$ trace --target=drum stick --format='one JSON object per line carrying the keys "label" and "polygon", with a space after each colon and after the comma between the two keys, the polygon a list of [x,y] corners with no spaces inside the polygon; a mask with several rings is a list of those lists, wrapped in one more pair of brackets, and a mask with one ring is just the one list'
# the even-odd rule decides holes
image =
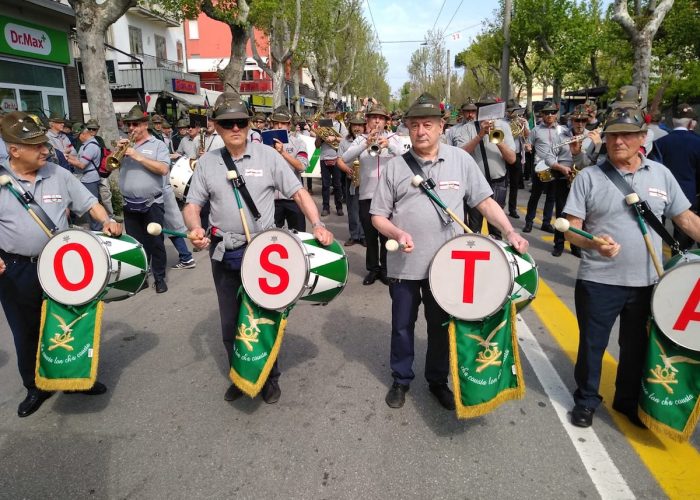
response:
{"label": "drum stick", "polygon": [[393,239],[388,239],[386,243],[385,242],[385,247],[389,252],[393,252],[397,250],[406,248],[408,246],[404,243],[399,243],[397,240]]}
{"label": "drum stick", "polygon": [[636,213],[638,224],[642,233],[645,244],[648,252],[659,277],[662,277],[664,272],[660,261],[653,247],[650,235],[648,231],[639,206],[640,199],[637,193],[629,193],[625,198],[626,203],[634,207]]}
{"label": "drum stick", "polygon": [[563,233],[569,231],[584,237],[595,242],[600,245],[608,245],[609,243],[605,240],[599,237],[580,229],[570,226],[570,222],[564,218],[556,218],[554,226],[556,230]]}
{"label": "drum stick", "polygon": [[158,223],[152,222],[147,225],[147,231],[150,235],[157,236],[161,234],[166,234],[170,236],[174,236],[192,240],[196,239],[193,235],[186,233],[172,230],[164,228]]}
{"label": "drum stick", "polygon": [[30,205],[26,203],[20,194],[14,187],[11,182],[11,178],[7,175],[2,175],[0,178],[0,185],[8,188],[13,195],[22,205],[27,211],[32,218],[39,226],[45,233],[50,239],[54,235],[49,228],[45,225],[37,215]]}
{"label": "drum stick", "polygon": [[[451,217],[453,221],[457,223],[467,233],[472,233],[472,231],[438,196],[434,193],[432,189],[425,188],[424,190],[433,201],[444,210],[446,214]],[[417,175],[412,178],[412,184],[417,187],[420,187],[424,180],[420,175]]]}
{"label": "drum stick", "polygon": [[247,243],[250,243],[251,239],[249,229],[247,223],[243,206],[238,189],[236,185],[236,180],[238,176],[237,172],[233,170],[227,172],[227,179],[232,181],[234,192],[240,215]]}

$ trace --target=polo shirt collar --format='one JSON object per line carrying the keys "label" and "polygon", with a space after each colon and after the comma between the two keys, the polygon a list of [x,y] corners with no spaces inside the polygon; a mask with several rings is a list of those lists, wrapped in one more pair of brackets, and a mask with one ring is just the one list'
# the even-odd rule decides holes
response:
{"label": "polo shirt collar", "polygon": [[[51,178],[53,171],[51,167],[52,163],[47,161],[46,164],[37,171],[36,176],[35,182],[41,180]],[[0,167],[6,171],[14,180],[19,180],[15,172],[11,168],[9,164],[9,159],[6,159],[0,163]]]}
{"label": "polo shirt collar", "polygon": [[413,148],[409,149],[410,153],[416,160],[421,167],[433,165],[437,164],[445,160],[445,156],[447,151],[447,145],[440,142],[439,147],[435,161],[427,160],[422,159],[414,150]]}

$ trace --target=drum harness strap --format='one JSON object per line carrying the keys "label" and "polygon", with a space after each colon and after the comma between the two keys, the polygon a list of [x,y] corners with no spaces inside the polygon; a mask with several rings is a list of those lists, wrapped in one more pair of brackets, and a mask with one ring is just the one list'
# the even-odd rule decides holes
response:
{"label": "drum harness strap", "polygon": [[230,171],[234,171],[238,174],[237,178],[231,181],[235,188],[239,190],[243,198],[251,213],[256,221],[260,219],[261,215],[256,206],[246,186],[245,180],[240,174],[230,154],[226,148],[221,148],[221,155],[228,170]]}
{"label": "drum harness strap", "polygon": [[46,226],[53,235],[58,231],[58,228],[49,216],[37,202],[32,194],[24,189],[21,183],[8,169],[4,169],[9,173],[13,180],[13,184],[17,186],[19,190],[17,190],[11,185],[8,186],[13,194],[26,210],[32,209],[41,222]]}
{"label": "drum harness strap", "polygon": [[[652,211],[647,202],[641,200],[631,205],[637,216],[641,216],[654,230],[671,249],[674,255],[681,253],[680,245],[666,229],[659,219],[655,215]],[[598,166],[603,172],[613,183],[625,197],[630,194],[634,193],[631,187],[607,160]]]}
{"label": "drum harness strap", "polygon": [[401,155],[415,176],[420,176],[423,180],[420,185],[421,188],[430,199],[443,225],[447,226],[452,223],[452,219],[443,215],[446,212],[443,207],[444,203],[434,191],[435,181],[431,178],[426,178],[425,174],[422,169],[418,164],[414,156],[409,151]]}

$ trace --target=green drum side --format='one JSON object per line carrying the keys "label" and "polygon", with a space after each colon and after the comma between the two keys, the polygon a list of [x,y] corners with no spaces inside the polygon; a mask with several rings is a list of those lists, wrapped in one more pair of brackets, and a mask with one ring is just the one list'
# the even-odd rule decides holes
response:
{"label": "green drum side", "polygon": [[315,274],[343,283],[347,282],[348,272],[348,263],[346,258],[343,258],[336,261],[317,267],[310,269],[311,273]]}
{"label": "green drum side", "polygon": [[344,287],[338,287],[332,289],[326,290],[322,292],[309,295],[301,297],[300,300],[320,304],[327,304],[336,297],[343,291]]}
{"label": "green drum side", "polygon": [[[313,247],[322,249],[338,255],[338,259],[315,267],[310,268],[310,277],[313,281],[313,275],[317,275],[324,278],[338,282],[337,286],[303,296],[298,300],[319,304],[326,304],[339,295],[343,290],[348,278],[349,270],[348,260],[342,247],[337,241],[333,241],[330,246],[323,246],[314,237],[307,239],[302,239],[302,243],[308,247]],[[310,261],[313,266],[313,260]]]}
{"label": "green drum side", "polygon": [[128,235],[124,234],[116,239],[135,245],[131,249],[110,255],[110,259],[114,262],[119,262],[141,270],[139,273],[110,283],[106,286],[107,293],[103,300],[109,302],[123,300],[136,293],[141,287],[146,280],[148,268],[148,260],[142,245],[134,238]]}
{"label": "green drum side", "polygon": [[[519,312],[529,305],[532,300],[536,297],[539,283],[539,276],[535,261],[528,253],[520,254],[514,250],[512,246],[505,246],[505,251],[516,257],[524,260],[530,264],[532,268],[521,274],[515,275],[515,283],[513,297],[516,306],[516,310]],[[519,295],[519,287],[522,287],[530,296]]]}
{"label": "green drum side", "polygon": [[148,264],[146,255],[140,243],[132,237],[127,235],[122,235],[119,240],[128,242],[138,246],[127,251],[109,255],[114,260],[121,261],[142,269],[145,271],[148,269]]}
{"label": "green drum side", "polygon": [[681,260],[685,261],[684,257],[687,258],[689,257],[689,260],[692,261],[700,259],[700,249],[693,249],[686,252],[689,254],[694,254],[690,256],[683,254],[679,254],[674,256],[666,262],[663,269],[668,270],[678,265]]}
{"label": "green drum side", "polygon": [[[144,282],[146,278],[146,273],[138,275],[109,284],[107,288],[110,292],[115,291],[121,291],[134,294],[137,292]],[[110,293],[108,295],[105,299],[106,302],[121,300],[129,297],[131,295],[121,295],[113,298],[109,297]]]}
{"label": "green drum side", "polygon": [[314,238],[310,238],[312,239],[302,240],[302,243],[305,245],[321,248],[326,250],[340,255],[345,256],[345,253],[342,247],[338,242],[334,240],[329,246],[324,246],[320,243]]}

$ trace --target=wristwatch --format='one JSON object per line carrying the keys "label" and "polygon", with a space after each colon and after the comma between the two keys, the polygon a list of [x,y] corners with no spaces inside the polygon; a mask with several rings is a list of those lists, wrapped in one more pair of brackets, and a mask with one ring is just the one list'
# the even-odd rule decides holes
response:
{"label": "wristwatch", "polygon": [[317,228],[315,227],[320,227],[324,228],[327,226],[322,221],[318,221],[312,224],[312,229]]}

